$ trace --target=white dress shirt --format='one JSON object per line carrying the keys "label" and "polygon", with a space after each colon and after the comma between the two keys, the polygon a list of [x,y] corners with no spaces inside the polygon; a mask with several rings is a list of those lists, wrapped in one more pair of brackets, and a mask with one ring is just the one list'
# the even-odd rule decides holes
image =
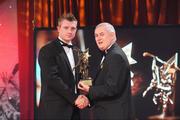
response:
{"label": "white dress shirt", "polygon": [[[63,46],[65,52],[68,58],[73,74],[75,80],[76,79],[75,75],[75,71],[74,66],[75,68],[75,62],[73,54],[73,52],[72,48],[66,47],[68,46]],[[75,93],[77,93],[77,88],[75,84]],[[64,42],[60,37],[58,37],[60,40]],[[67,43],[71,45],[73,44],[71,43]],[[60,42],[61,44],[63,43],[61,42]]]}
{"label": "white dress shirt", "polygon": [[[63,46],[64,49],[69,61],[71,68],[73,72],[73,74],[75,79],[75,71],[74,66],[75,68],[75,63],[73,53],[72,48],[66,47],[68,46]],[[58,37],[60,40],[64,42],[64,40],[63,40],[59,37]],[[71,45],[73,44],[71,43],[67,43]],[[62,44],[61,41],[60,43]]]}

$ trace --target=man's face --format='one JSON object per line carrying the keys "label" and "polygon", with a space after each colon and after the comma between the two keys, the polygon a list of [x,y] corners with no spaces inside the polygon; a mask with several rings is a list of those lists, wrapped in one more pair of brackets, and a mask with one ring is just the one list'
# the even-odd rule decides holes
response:
{"label": "man's face", "polygon": [[98,47],[101,51],[103,51],[107,50],[110,45],[112,44],[113,40],[113,34],[115,33],[107,31],[104,26],[101,26],[95,29],[95,37],[96,43]]}
{"label": "man's face", "polygon": [[77,21],[73,21],[63,20],[57,28],[57,29],[59,33],[59,37],[63,39],[64,41],[68,43],[69,42],[73,40],[75,36],[77,28]]}

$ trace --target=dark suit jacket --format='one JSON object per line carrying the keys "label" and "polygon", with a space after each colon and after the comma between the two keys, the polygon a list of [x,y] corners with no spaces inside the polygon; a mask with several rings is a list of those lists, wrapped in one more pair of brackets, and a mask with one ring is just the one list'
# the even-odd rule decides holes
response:
{"label": "dark suit jacket", "polygon": [[130,71],[129,64],[126,55],[118,45],[117,43],[114,43],[108,51],[104,60],[103,65],[96,78],[94,79],[93,84],[90,88],[88,96],[91,101],[95,105],[91,108],[94,114],[94,119],[107,120],[112,120],[116,119],[121,120],[127,120],[132,119],[131,117],[132,113],[131,108],[131,100]]}
{"label": "dark suit jacket", "polygon": [[[52,120],[57,119],[67,119],[65,120],[71,119],[74,107],[74,102],[77,97],[77,94],[75,94],[75,86],[78,82],[78,78],[75,80],[66,54],[58,39],[54,41],[53,41],[46,45],[40,50],[39,57],[39,62],[41,69],[41,84],[42,82],[41,95],[39,109],[38,118],[41,119],[48,119]],[[77,55],[74,53],[75,62],[77,62]],[[76,75],[77,77],[77,72]]]}

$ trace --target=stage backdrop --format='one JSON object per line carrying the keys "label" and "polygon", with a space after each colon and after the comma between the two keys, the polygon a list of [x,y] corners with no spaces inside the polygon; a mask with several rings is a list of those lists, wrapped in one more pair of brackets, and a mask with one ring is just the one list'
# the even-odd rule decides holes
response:
{"label": "stage backdrop", "polygon": [[[134,100],[135,107],[134,107],[136,114],[136,118],[141,119],[145,119],[151,116],[157,115],[161,113],[161,109],[158,109],[159,106],[153,103],[153,99],[154,91],[152,90],[149,91],[143,99],[142,95],[143,93],[149,85],[153,77],[152,74],[152,57],[143,57],[143,53],[146,52],[150,53],[158,57],[163,61],[167,61],[176,54],[180,54],[180,47],[179,43],[180,37],[179,30],[180,32],[180,26],[173,26],[170,25],[166,26],[155,26],[147,27],[149,26],[129,27],[130,26],[120,27],[116,26],[115,28],[117,32],[117,42],[123,49],[126,53],[129,59],[131,65],[132,79],[132,96]],[[101,55],[96,45],[94,37],[94,27],[86,27],[78,29],[80,30],[77,32],[77,36],[74,42],[78,46],[82,49],[89,48],[91,56],[89,59],[90,66],[89,70],[92,78],[95,76],[98,64],[99,64],[101,59]],[[40,69],[37,60],[39,49],[51,40],[55,39],[57,36],[57,32],[55,29],[41,28],[35,28],[35,60],[36,76],[35,80],[36,84],[36,106],[38,106],[40,91],[41,82],[40,81]],[[180,95],[177,94],[180,89],[180,71],[177,71],[176,78],[175,86],[173,87],[175,90],[173,94],[174,96],[173,100],[175,104],[168,106],[168,114],[172,116],[175,115],[180,117]],[[87,108],[81,113],[84,118],[88,117],[89,108]],[[177,58],[177,64],[180,62]],[[35,113],[36,115],[36,110]]]}
{"label": "stage backdrop", "polygon": [[20,115],[20,110],[19,105],[20,101],[19,94],[19,67],[18,50],[17,21],[17,1],[15,0],[0,0],[0,120],[15,120],[19,119]]}

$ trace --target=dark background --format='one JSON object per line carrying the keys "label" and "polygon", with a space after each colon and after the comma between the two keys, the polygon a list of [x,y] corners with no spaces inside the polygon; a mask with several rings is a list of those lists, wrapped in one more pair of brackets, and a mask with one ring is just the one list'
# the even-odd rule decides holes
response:
{"label": "dark background", "polygon": [[[176,25],[177,26],[167,25],[165,26],[130,26],[124,26],[120,27],[116,26],[115,27],[117,34],[117,41],[120,46],[123,47],[129,43],[131,42],[133,43],[132,48],[132,58],[136,60],[138,62],[135,64],[131,65],[131,71],[133,71],[135,75],[140,75],[140,76],[143,81],[140,85],[140,90],[133,97],[135,106],[136,116],[139,119],[144,119],[150,116],[160,114],[161,112],[162,111],[158,111],[158,109],[156,105],[155,106],[152,100],[153,94],[152,90],[148,92],[145,98],[142,98],[142,92],[146,89],[150,82],[152,78],[151,66],[152,58],[147,57],[143,57],[143,52],[149,52],[157,56],[161,59],[165,61],[166,61],[173,56],[177,51],[178,55],[180,52],[179,48],[180,48],[179,42],[180,36],[180,26]],[[94,37],[94,27],[81,27],[81,28],[84,32],[84,36],[85,44],[86,48],[89,48],[91,56],[89,59],[90,67],[90,69],[89,69],[91,77],[94,77],[96,73],[97,67],[100,62],[101,58],[101,55],[96,45]],[[178,70],[177,73],[177,77],[175,89],[175,102],[174,106],[175,106],[173,113],[177,116],[180,116],[180,95],[177,94],[180,89],[180,84],[179,79],[180,81],[180,75]],[[37,28],[35,31],[35,43],[37,42],[36,40],[38,32],[47,31],[51,33],[52,30],[55,31],[55,29],[51,29]],[[51,39],[56,37],[54,33],[53,35],[55,37],[48,37],[48,39],[50,38]],[[87,114],[88,109],[86,109],[83,113]],[[48,34],[48,35],[52,35],[53,34]],[[179,63],[180,59],[178,62]]]}

